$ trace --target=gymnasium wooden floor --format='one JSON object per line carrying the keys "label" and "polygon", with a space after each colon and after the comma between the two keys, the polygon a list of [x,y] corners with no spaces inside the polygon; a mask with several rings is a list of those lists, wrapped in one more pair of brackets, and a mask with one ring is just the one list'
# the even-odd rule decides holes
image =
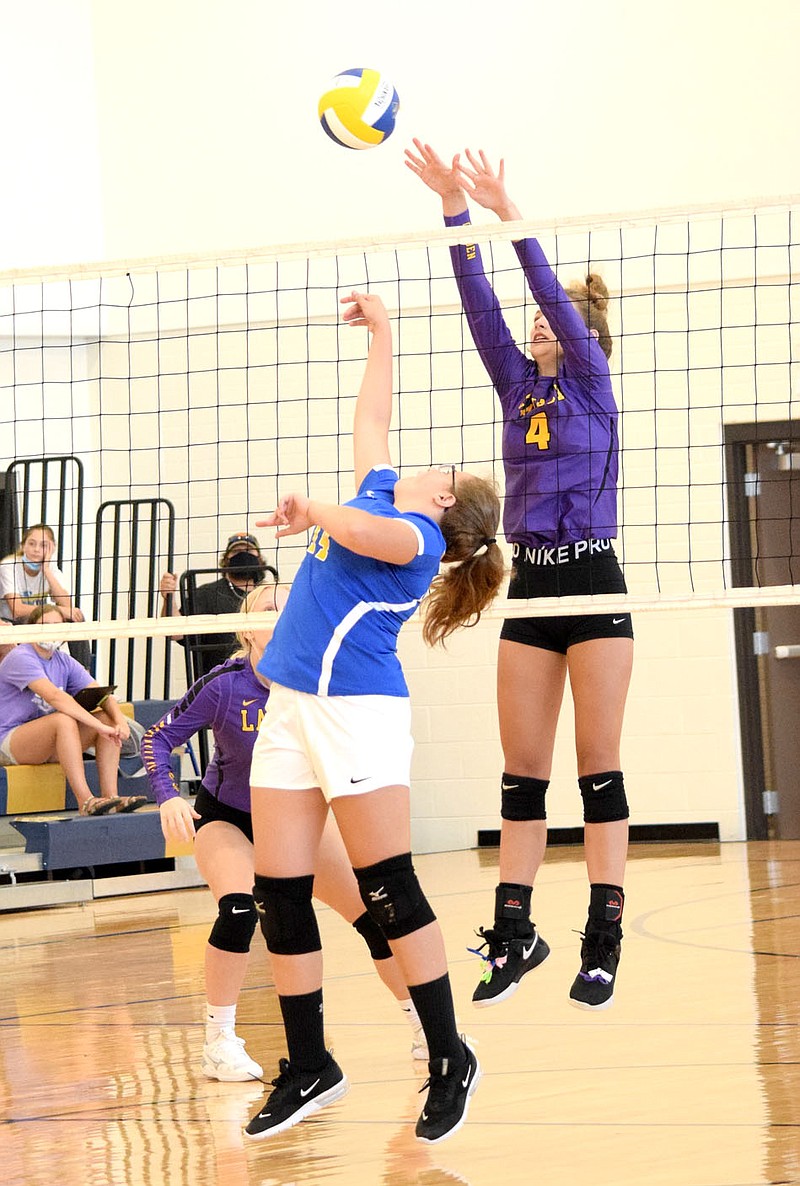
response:
{"label": "gymnasium wooden floor", "polygon": [[[535,917],[553,952],[505,1005],[476,1011],[469,1002],[479,962],[465,951],[476,925],[490,922],[497,850],[420,857],[416,866],[444,927],[461,1026],[475,1039],[484,1074],[464,1129],[444,1144],[426,1149],[412,1137],[426,1068],[410,1059],[408,1027],[375,976],[358,936],[327,910],[319,912],[326,954],[326,1024],[330,1043],[353,1084],[347,1098],[272,1141],[246,1145],[240,1130],[265,1095],[263,1085],[211,1083],[200,1074],[203,950],[213,910],[206,890],[187,890],[0,916],[0,955],[3,973],[0,1180],[10,1186],[317,1186],[509,1186],[585,1182],[597,1186],[740,1186],[800,1182],[800,842],[634,848],[628,878],[624,952],[615,1007],[597,1015],[581,1013],[566,1003],[575,972],[586,894],[579,851],[558,849],[549,856],[537,888]],[[285,1049],[265,956],[257,945],[239,1011],[241,1032],[271,1078]]]}

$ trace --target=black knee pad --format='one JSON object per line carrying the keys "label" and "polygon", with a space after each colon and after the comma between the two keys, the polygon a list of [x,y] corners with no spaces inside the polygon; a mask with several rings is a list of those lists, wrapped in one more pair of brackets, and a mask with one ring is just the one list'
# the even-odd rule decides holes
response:
{"label": "black knee pad", "polygon": [[237,953],[248,953],[257,923],[257,916],[255,904],[252,895],[240,893],[222,895],[218,903],[218,915],[208,939],[210,945],[222,951]]}
{"label": "black knee pad", "polygon": [[504,771],[501,782],[501,818],[512,821],[546,820],[545,798],[550,780],[514,775]]}
{"label": "black knee pad", "polygon": [[386,938],[381,929],[366,910],[362,915],[353,922],[353,926],[367,944],[371,956],[374,961],[378,961],[390,958],[393,954]]}
{"label": "black knee pad", "polygon": [[609,771],[602,773],[580,777],[578,781],[584,805],[584,822],[589,823],[603,823],[619,821],[629,818],[629,809],[625,793],[623,775],[621,771]]}
{"label": "black knee pad", "polygon": [[285,955],[302,954],[321,950],[321,942],[316,916],[312,903],[313,875],[288,878],[274,878],[256,874],[254,889],[255,906],[258,912],[261,929],[271,953]]}
{"label": "black knee pad", "polygon": [[386,859],[371,866],[354,870],[363,902],[370,916],[377,924],[387,939],[399,939],[435,921],[435,916],[419,884],[413,867],[411,853],[406,853]]}

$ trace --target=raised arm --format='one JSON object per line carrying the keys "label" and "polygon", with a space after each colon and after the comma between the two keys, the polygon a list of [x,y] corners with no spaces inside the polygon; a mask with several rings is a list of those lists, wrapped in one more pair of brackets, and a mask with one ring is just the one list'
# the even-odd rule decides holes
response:
{"label": "raised arm", "polygon": [[[474,342],[484,365],[502,401],[505,393],[527,378],[529,363],[524,353],[517,346],[503,316],[500,304],[486,276],[479,247],[474,244],[454,246],[450,248],[451,261],[462,304]],[[406,166],[441,198],[446,226],[468,225],[469,217],[466,187],[481,192],[466,176],[458,154],[448,166],[430,145],[414,139],[415,152],[406,149]]]}
{"label": "raised arm", "polygon": [[367,362],[358,395],[354,417],[353,437],[355,482],[357,491],[369,470],[379,464],[391,464],[388,441],[392,412],[392,335],[388,314],[380,298],[370,294],[354,292],[341,300],[347,306],[343,316],[345,321],[352,326],[366,326],[371,336]]}
{"label": "raised arm", "polygon": [[[575,374],[585,374],[590,371],[608,372],[607,360],[596,340],[555,275],[537,239],[531,237],[514,241],[514,247],[533,297],[546,317],[562,348],[568,368]],[[508,195],[505,186],[505,170],[502,158],[496,173],[482,150],[476,155],[466,150],[468,165],[458,163],[458,173],[469,196],[481,206],[494,212],[501,221],[516,221],[523,217]]]}

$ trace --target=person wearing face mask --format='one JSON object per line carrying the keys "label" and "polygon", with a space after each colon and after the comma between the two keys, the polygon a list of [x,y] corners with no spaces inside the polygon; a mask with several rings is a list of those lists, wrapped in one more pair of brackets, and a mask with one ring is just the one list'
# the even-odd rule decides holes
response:
{"label": "person wearing face mask", "polygon": [[[189,614],[219,614],[240,612],[246,594],[263,582],[269,572],[277,584],[278,572],[264,561],[258,541],[253,535],[244,532],[231,535],[219,559],[220,578],[215,581],[198,586],[194,591],[191,609],[178,603],[178,574],[167,572],[162,576],[159,588],[162,599],[161,616]],[[213,633],[199,636],[192,646],[196,659],[196,675],[203,676],[230,657],[236,645],[236,636],[232,633]],[[186,644],[184,636],[173,636],[175,641]]]}
{"label": "person wearing face mask", "polygon": [[[269,681],[256,670],[273,630],[269,625],[238,632],[239,645],[233,656],[196,682],[176,705],[144,735],[141,755],[159,807],[165,840],[179,843],[194,840],[195,860],[217,903],[218,912],[205,951],[206,1026],[201,1068],[206,1077],[224,1082],[246,1081],[262,1077],[263,1068],[249,1056],[235,1030],[237,1003],[246,972],[257,918],[253,894],[254,856],[249,777],[252,752],[269,695]],[[338,830],[330,818],[317,855],[314,895],[342,916],[361,935],[375,963],[378,974],[395,997],[412,1031],[412,1058],[428,1060],[428,1050],[421,1024],[389,945],[366,912]],[[171,752],[203,728],[211,728],[216,748],[193,806],[181,795],[170,765]],[[262,585],[245,596],[242,611],[255,614],[278,609],[286,599],[282,590]]]}
{"label": "person wearing face mask", "polygon": [[[0,765],[11,766],[25,764],[36,765],[59,762],[78,802],[80,815],[99,815],[111,812],[132,812],[148,802],[145,796],[118,797],[117,780],[121,745],[129,736],[129,725],[116,700],[109,694],[92,713],[82,706],[75,697],[84,689],[99,686],[83,666],[59,649],[59,641],[17,644],[0,665]],[[60,606],[46,604],[36,608],[28,618],[28,624],[56,625],[69,619]],[[94,746],[101,796],[94,797],[86,779],[83,752]]]}
{"label": "person wearing face mask", "polygon": [[[46,603],[53,603],[63,610],[67,621],[81,622],[85,620],[82,612],[73,602],[63,573],[54,561],[56,542],[53,530],[47,524],[39,523],[29,527],[24,531],[19,549],[0,561],[0,619],[13,623],[24,623],[33,609]],[[87,640],[76,640],[69,643],[70,654],[87,669],[91,671],[91,648]]]}

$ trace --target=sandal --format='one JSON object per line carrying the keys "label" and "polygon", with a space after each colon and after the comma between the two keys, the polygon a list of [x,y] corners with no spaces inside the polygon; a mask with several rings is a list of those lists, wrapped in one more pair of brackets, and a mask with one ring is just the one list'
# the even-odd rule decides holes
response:
{"label": "sandal", "polygon": [[126,796],[114,800],[115,806],[111,809],[116,813],[131,813],[146,805],[149,801],[146,796]]}
{"label": "sandal", "polygon": [[118,798],[92,797],[83,802],[79,808],[79,814],[84,817],[104,815],[119,810],[118,804],[123,801]]}

